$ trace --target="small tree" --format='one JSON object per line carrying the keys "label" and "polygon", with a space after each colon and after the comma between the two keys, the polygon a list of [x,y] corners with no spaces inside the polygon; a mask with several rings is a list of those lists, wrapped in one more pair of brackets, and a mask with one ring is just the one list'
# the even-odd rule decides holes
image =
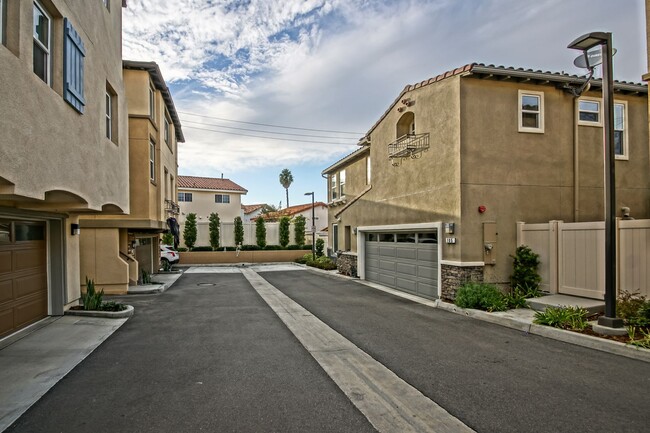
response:
{"label": "small tree", "polygon": [[174,238],[173,234],[169,231],[162,235],[162,244],[167,245],[174,245]]}
{"label": "small tree", "polygon": [[196,242],[197,236],[197,230],[196,213],[189,213],[186,220],[184,229],[183,234],[185,244],[190,251],[193,248]]}
{"label": "small tree", "polygon": [[316,240],[315,249],[317,258],[318,257],[322,257],[324,254],[324,240],[321,238],[320,238]]}
{"label": "small tree", "polygon": [[266,232],[265,221],[262,217],[258,217],[256,221],[256,242],[257,244],[260,248],[264,248],[266,245]]}
{"label": "small tree", "polygon": [[289,226],[290,224],[290,219],[286,216],[282,216],[279,221],[279,240],[281,247],[285,247],[289,244],[290,232]]}
{"label": "small tree", "polygon": [[244,236],[244,232],[243,223],[241,217],[237,216],[234,220],[234,231],[235,243],[236,245],[243,244]]}
{"label": "small tree", "polygon": [[294,218],[294,236],[295,244],[300,245],[305,245],[305,230],[306,220],[303,215],[299,215]]}
{"label": "small tree", "polygon": [[528,291],[536,291],[538,288],[541,281],[541,278],[537,271],[539,264],[539,255],[535,253],[527,246],[523,245],[516,248],[516,254],[512,256],[514,260],[513,267],[513,273],[511,277],[512,288],[515,289],[519,288]]}
{"label": "small tree", "polygon": [[220,219],[217,213],[211,213],[209,217],[209,230],[210,244],[214,251],[219,248],[220,234]]}

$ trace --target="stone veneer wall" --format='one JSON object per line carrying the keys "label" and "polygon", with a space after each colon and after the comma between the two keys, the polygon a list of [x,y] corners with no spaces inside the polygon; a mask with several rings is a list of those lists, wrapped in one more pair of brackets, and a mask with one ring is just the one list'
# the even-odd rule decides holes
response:
{"label": "stone veneer wall", "polygon": [[469,266],[465,267],[442,264],[441,267],[441,277],[442,281],[441,296],[443,300],[454,301],[455,299],[457,289],[468,281],[483,282],[483,266]]}
{"label": "stone veneer wall", "polygon": [[344,275],[354,277],[358,277],[357,268],[357,254],[350,252],[340,252],[336,260],[338,272]]}

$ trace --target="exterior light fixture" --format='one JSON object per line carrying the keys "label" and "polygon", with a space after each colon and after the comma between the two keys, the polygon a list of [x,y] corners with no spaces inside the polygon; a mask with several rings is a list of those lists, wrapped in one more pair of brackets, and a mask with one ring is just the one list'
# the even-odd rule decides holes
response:
{"label": "exterior light fixture", "polygon": [[81,234],[80,233],[80,225],[76,223],[71,223],[71,234],[72,236]]}

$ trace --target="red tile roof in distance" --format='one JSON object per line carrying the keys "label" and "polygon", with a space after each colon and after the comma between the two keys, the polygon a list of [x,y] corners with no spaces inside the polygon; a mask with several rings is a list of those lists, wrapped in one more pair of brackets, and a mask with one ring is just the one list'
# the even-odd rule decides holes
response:
{"label": "red tile roof in distance", "polygon": [[242,203],[241,207],[245,215],[256,211],[264,207],[266,205],[264,204],[259,204],[243,205]]}
{"label": "red tile roof in distance", "polygon": [[216,190],[235,191],[245,193],[249,191],[228,179],[222,178],[214,178],[191,176],[178,176],[177,180],[179,188],[190,188],[197,189]]}
{"label": "red tile roof in distance", "polygon": [[[265,220],[276,219],[284,216],[288,216],[290,217],[299,213],[307,210],[311,210],[312,203],[291,206],[276,212],[270,212],[262,216]],[[319,201],[314,203],[314,207],[327,207],[327,204]]]}

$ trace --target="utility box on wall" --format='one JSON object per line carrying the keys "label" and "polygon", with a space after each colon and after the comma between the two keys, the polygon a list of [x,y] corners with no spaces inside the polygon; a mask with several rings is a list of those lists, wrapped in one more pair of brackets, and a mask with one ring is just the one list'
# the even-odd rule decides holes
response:
{"label": "utility box on wall", "polygon": [[496,222],[483,222],[483,260],[486,265],[496,265],[497,247],[497,237],[498,235]]}

